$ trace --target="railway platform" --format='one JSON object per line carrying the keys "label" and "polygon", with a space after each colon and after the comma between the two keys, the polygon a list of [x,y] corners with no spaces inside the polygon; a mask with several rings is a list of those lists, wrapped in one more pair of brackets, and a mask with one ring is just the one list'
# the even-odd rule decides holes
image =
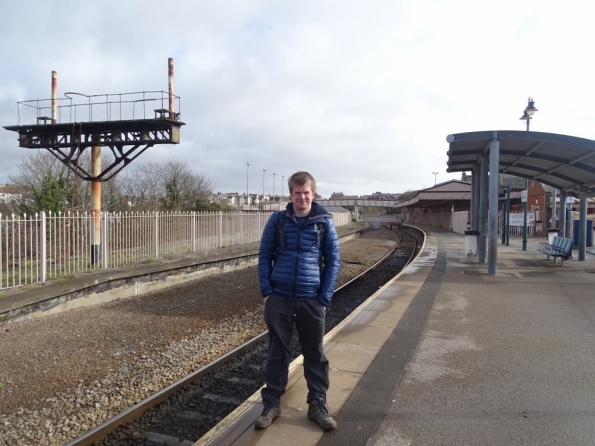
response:
{"label": "railway platform", "polygon": [[487,275],[487,264],[470,263],[464,256],[464,236],[433,228],[424,228],[428,235],[423,251],[415,262],[372,296],[347,320],[327,335],[325,345],[331,368],[331,387],[327,396],[331,411],[338,423],[338,429],[325,433],[313,422],[307,419],[306,386],[299,358],[291,364],[288,389],[282,400],[282,414],[268,429],[256,431],[252,425],[262,409],[259,392],[194,445],[268,446],[273,445],[370,446],[445,445],[592,445],[595,437],[595,274],[595,257],[589,255],[586,261],[569,261],[564,268],[536,250],[541,239],[530,239],[525,252],[520,240],[511,240],[510,246],[499,245],[497,275]]}

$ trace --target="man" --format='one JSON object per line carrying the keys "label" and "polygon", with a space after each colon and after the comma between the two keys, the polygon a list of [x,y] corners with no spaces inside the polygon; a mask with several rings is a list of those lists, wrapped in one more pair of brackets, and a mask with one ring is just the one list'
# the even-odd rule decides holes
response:
{"label": "man", "polygon": [[308,388],[308,418],[314,420],[325,430],[335,429],[338,425],[330,415],[326,401],[326,393],[329,387],[329,365],[323,350],[326,308],[330,306],[340,266],[339,239],[330,214],[313,200],[316,193],[316,182],[308,172],[296,172],[288,180],[291,202],[284,211],[274,213],[265,226],[260,246],[258,271],[261,291],[265,303],[264,316],[269,332],[269,351],[265,374],[266,385],[261,392],[264,409],[254,424],[257,429],[267,428],[280,414],[280,399],[286,389],[290,356],[289,346],[295,322],[302,350],[304,373]]}

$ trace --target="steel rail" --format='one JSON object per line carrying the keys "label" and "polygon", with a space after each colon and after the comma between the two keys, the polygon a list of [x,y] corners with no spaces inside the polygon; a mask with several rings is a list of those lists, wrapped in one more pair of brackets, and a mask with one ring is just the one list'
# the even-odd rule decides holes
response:
{"label": "steel rail", "polygon": [[[265,340],[268,335],[268,329],[222,356],[183,378],[175,382],[151,396],[139,402],[117,415],[109,419],[78,437],[64,444],[64,446],[90,446],[104,439],[122,425],[135,420],[142,416],[146,411],[165,400],[171,395],[180,389],[200,379],[209,373],[221,367],[254,345]],[[372,270],[389,257],[400,247],[404,237],[399,235],[399,240],[389,252],[371,266],[354,278],[338,287],[336,291],[343,289]],[[410,263],[417,246],[417,240],[410,234],[404,231],[415,240],[415,249],[406,264]]]}
{"label": "steel rail", "polygon": [[121,425],[134,420],[141,416],[145,411],[165,400],[173,393],[185,386],[201,378],[210,372],[219,368],[232,359],[233,359],[256,343],[264,341],[268,332],[267,331],[251,339],[217,359],[204,366],[187,376],[175,382],[151,396],[143,400],[126,410],[67,443],[63,446],[79,446],[90,445],[103,439]]}

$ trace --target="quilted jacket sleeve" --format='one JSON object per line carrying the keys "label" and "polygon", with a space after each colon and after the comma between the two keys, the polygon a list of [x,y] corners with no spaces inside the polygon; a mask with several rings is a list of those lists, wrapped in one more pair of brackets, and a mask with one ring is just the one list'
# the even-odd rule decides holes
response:
{"label": "quilted jacket sleeve", "polygon": [[340,267],[340,257],[339,238],[335,227],[332,218],[325,218],[326,222],[326,234],[322,248],[322,252],[324,267],[320,290],[318,298],[326,307],[330,306],[335,288]]}
{"label": "quilted jacket sleeve", "polygon": [[265,226],[261,240],[259,252],[258,265],[258,271],[261,294],[264,297],[271,295],[273,291],[272,285],[270,280],[275,254],[275,231],[277,219],[279,218],[279,213],[277,212],[271,215]]}

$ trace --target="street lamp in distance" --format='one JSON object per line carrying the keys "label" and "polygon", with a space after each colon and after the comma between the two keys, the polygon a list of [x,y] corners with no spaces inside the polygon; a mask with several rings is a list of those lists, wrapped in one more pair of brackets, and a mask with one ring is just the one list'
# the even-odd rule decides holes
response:
{"label": "street lamp in distance", "polygon": [[[523,233],[522,250],[526,252],[527,240],[527,209],[528,187],[529,183],[527,178],[525,178],[525,189],[527,196],[523,204]],[[530,123],[533,114],[538,110],[535,108],[533,98],[529,97],[528,100],[528,104],[524,111],[523,115],[520,120],[526,120],[526,130],[529,131]]]}
{"label": "street lamp in distance", "polygon": [[247,181],[246,198],[246,202],[248,205],[249,201],[249,169],[250,163],[246,163],[247,165]]}
{"label": "street lamp in distance", "polygon": [[432,173],[435,177],[435,184],[436,186],[437,182],[436,176],[440,173],[438,172],[432,172]]}

